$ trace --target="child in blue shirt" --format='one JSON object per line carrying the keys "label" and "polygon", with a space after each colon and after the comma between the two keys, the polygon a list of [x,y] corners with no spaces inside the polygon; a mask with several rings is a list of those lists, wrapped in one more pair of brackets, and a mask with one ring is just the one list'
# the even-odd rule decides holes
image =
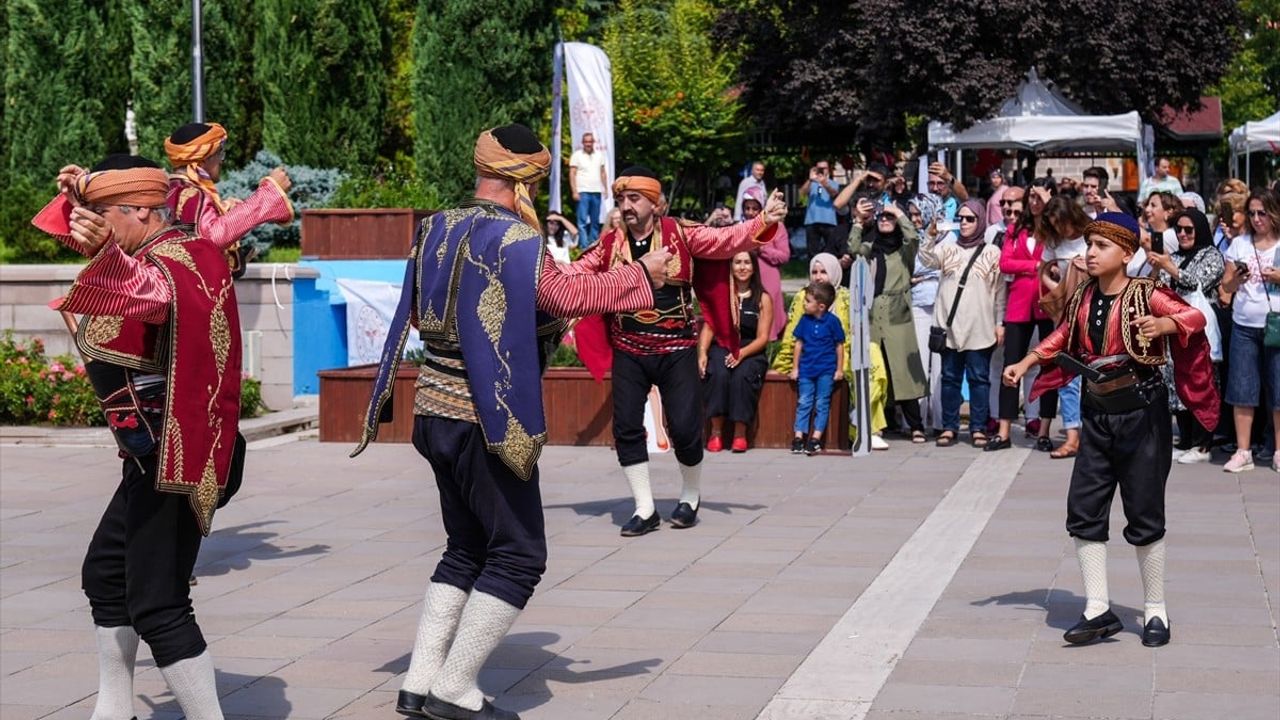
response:
{"label": "child in blue shirt", "polygon": [[[805,289],[804,313],[794,329],[795,347],[791,378],[797,382],[799,397],[791,453],[813,455],[822,452],[822,436],[828,420],[833,384],[844,376],[844,351],[845,334],[839,319],[827,311],[837,296],[834,288],[829,282],[811,282]],[[809,431],[812,413],[812,432],[806,443],[805,433]]]}

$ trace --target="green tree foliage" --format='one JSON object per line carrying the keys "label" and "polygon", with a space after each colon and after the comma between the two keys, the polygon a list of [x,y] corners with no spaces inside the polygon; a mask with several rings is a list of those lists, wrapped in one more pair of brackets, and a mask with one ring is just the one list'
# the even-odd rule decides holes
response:
{"label": "green tree foliage", "polygon": [[163,164],[165,158],[163,140],[177,127],[192,120],[191,75],[191,3],[187,0],[125,0],[123,4],[127,14],[132,45],[129,65],[131,77],[131,98],[138,140],[138,153]]}
{"label": "green tree foliage", "polygon": [[437,188],[445,202],[457,201],[470,192],[474,172],[471,160],[475,138],[482,129],[510,122],[521,122],[537,130],[549,95],[553,42],[554,0],[510,0],[501,4],[477,0],[420,0],[412,40],[414,71],[411,90],[414,104],[415,164],[418,176]]}
{"label": "green tree foliage", "polygon": [[4,67],[4,140],[0,185],[7,185],[15,175],[49,179],[67,162],[93,163],[110,151],[123,150],[124,87],[123,64],[114,64],[106,59],[120,56],[119,38],[110,32],[111,0],[5,0],[7,15],[6,51]]}
{"label": "green tree foliage", "polygon": [[289,163],[319,167],[366,168],[375,162],[382,136],[386,86],[384,3],[377,0],[256,0],[254,15],[258,29],[253,42],[255,62],[253,75],[262,94],[263,144]]}
{"label": "green tree foliage", "polygon": [[1210,92],[1222,98],[1224,129],[1228,132],[1246,122],[1267,117],[1280,108],[1280,0],[1242,0],[1240,5],[1244,20],[1240,51],[1233,59],[1224,77]]}
{"label": "green tree foliage", "polygon": [[618,165],[644,164],[678,187],[691,171],[722,166],[735,142],[742,140],[737,96],[732,90],[734,67],[731,57],[714,46],[707,34],[713,18],[713,6],[705,0],[621,0],[617,11],[604,26],[603,46],[612,63]]}

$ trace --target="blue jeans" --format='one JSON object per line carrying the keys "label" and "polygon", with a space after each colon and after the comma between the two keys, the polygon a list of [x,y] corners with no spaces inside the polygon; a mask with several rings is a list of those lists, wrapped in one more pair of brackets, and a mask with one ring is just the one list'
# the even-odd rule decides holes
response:
{"label": "blue jeans", "polygon": [[949,348],[942,353],[941,359],[942,429],[958,433],[962,398],[962,382],[967,379],[969,386],[970,410],[970,431],[984,431],[990,415],[990,363],[994,347],[981,350],[956,351]]}
{"label": "blue jeans", "polygon": [[1059,389],[1058,393],[1059,403],[1059,409],[1062,417],[1064,429],[1077,429],[1081,427],[1081,378],[1077,376],[1068,384]]}
{"label": "blue jeans", "polygon": [[599,235],[601,227],[599,216],[601,208],[602,198],[601,193],[593,192],[580,192],[576,208],[576,217],[580,232],[579,247],[584,248],[588,247],[595,243]]}
{"label": "blue jeans", "polygon": [[799,377],[798,384],[799,398],[794,429],[795,433],[803,435],[808,433],[810,417],[813,413],[813,428],[815,432],[821,433],[825,431],[828,421],[831,397],[834,383],[833,372],[812,378]]}
{"label": "blue jeans", "polygon": [[1233,323],[1229,344],[1229,371],[1227,375],[1225,401],[1228,405],[1243,407],[1267,407],[1273,410],[1280,410],[1280,365],[1280,349],[1264,347],[1265,329],[1248,327]]}

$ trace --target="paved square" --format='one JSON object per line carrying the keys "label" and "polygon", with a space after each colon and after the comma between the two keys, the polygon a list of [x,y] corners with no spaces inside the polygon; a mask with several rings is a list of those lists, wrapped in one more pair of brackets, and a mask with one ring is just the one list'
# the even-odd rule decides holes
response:
{"label": "paved square", "polygon": [[[1170,479],[1168,597],[1174,640],[1166,649],[1143,649],[1136,634],[1142,599],[1134,552],[1118,540],[1122,519],[1116,506],[1110,568],[1112,600],[1128,631],[1096,647],[1065,647],[1060,634],[1082,610],[1079,574],[1062,524],[1069,464],[1018,450],[996,465],[966,446],[943,450],[901,442],[867,459],[792,456],[779,450],[708,456],[699,526],[627,540],[616,532],[632,508],[611,450],[547,447],[540,467],[551,554],[548,572],[524,615],[481,674],[482,689],[529,720],[828,718],[1123,718],[1273,720],[1280,715],[1280,650],[1275,603],[1280,596],[1280,478],[1264,469],[1234,477],[1211,465],[1176,466]],[[201,551],[193,602],[218,666],[218,685],[227,718],[390,718],[410,649],[424,588],[444,543],[437,498],[427,465],[407,445],[380,445],[351,461],[348,447],[307,440],[252,448],[244,490],[219,516]],[[89,717],[97,684],[96,649],[78,572],[88,538],[120,474],[111,448],[7,446],[0,446],[0,710],[4,719]],[[182,716],[143,645],[136,685],[139,720]],[[674,459],[664,455],[652,463],[660,512],[669,513],[680,488]]]}

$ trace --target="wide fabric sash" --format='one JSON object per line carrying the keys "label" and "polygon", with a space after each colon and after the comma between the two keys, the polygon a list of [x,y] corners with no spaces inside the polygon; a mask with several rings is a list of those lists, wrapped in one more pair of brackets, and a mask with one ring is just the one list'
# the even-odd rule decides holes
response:
{"label": "wide fabric sash", "polygon": [[359,453],[375,435],[391,392],[407,332],[415,293],[419,332],[426,343],[436,340],[460,345],[475,409],[489,451],[497,454],[521,479],[530,479],[547,436],[542,399],[539,329],[557,322],[536,310],[536,294],[544,250],[540,236],[513,212],[490,204],[471,204],[435,215],[423,221],[418,244],[407,268],[400,304],[389,332],[360,443],[353,455]]}

